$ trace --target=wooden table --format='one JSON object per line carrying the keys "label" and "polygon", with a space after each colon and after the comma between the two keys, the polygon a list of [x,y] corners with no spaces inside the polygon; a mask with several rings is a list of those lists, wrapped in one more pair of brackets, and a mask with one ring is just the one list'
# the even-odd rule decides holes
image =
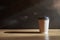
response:
{"label": "wooden table", "polygon": [[[15,30],[7,30],[9,29],[5,30],[0,29],[0,40],[60,40],[60,29],[49,29],[49,34],[39,33],[39,29],[28,29],[24,30],[26,29],[20,30],[21,29]],[[3,33],[6,32],[15,32],[13,31],[18,32],[25,32],[23,33]],[[31,33],[34,32],[36,33]],[[28,33],[25,33],[26,32]],[[29,34],[29,32],[30,32],[30,33]]]}

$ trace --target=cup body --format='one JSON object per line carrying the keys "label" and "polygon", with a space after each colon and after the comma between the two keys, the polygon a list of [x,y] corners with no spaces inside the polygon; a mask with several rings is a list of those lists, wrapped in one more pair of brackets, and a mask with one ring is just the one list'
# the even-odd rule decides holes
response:
{"label": "cup body", "polygon": [[38,20],[39,28],[40,32],[43,33],[48,34],[49,26],[49,18],[47,17],[43,18]]}

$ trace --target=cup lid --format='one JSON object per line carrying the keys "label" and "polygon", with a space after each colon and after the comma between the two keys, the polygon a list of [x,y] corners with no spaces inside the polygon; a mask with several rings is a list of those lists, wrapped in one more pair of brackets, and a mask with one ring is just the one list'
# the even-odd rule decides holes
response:
{"label": "cup lid", "polygon": [[41,19],[46,20],[50,18],[46,16],[45,16],[43,17],[39,17],[39,19],[40,19],[43,20]]}

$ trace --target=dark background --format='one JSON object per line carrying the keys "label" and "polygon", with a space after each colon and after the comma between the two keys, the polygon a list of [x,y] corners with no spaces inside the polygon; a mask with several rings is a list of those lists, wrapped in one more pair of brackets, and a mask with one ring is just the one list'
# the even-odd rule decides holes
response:
{"label": "dark background", "polygon": [[14,28],[21,29],[29,29],[30,28],[31,29],[36,28],[34,29],[38,28],[38,19],[39,17],[48,16],[50,19],[50,28],[59,29],[60,27],[60,6],[57,4],[60,4],[60,1],[58,0],[0,0],[0,29],[14,29],[12,28],[16,29]]}

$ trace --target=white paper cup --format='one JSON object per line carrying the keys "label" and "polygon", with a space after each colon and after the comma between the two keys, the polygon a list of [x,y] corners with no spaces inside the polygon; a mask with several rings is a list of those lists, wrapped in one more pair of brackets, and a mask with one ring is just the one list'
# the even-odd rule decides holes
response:
{"label": "white paper cup", "polygon": [[43,17],[45,18],[41,18],[38,20],[39,28],[40,32],[43,33],[48,34],[49,26],[49,18],[47,17]]}

